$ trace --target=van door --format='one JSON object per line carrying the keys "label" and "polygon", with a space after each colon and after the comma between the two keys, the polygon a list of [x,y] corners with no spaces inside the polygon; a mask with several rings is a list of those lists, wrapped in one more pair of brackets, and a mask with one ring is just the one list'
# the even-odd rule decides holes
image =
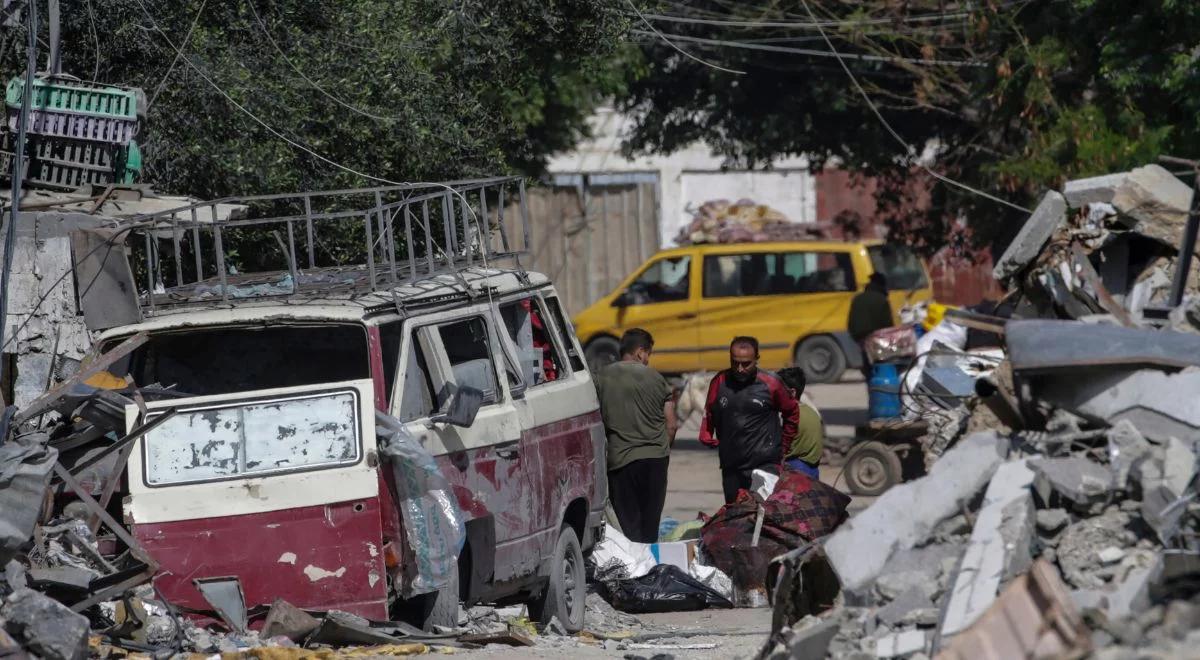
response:
{"label": "van door", "polygon": [[[343,610],[376,620],[388,616],[374,419],[374,389],[370,380],[168,400],[147,404],[149,421],[173,407],[179,412],[138,441],[128,463],[129,496],[125,503],[125,517],[132,522],[133,534],[162,568],[153,581],[166,599],[178,606],[199,611],[213,611],[197,589],[195,579],[236,578],[248,608],[268,606],[278,597],[304,609]],[[126,414],[129,429],[136,425],[138,409],[131,405]]]}
{"label": "van door", "polygon": [[651,333],[655,341],[651,366],[663,372],[680,373],[697,370],[700,358],[698,341],[697,312],[696,264],[690,254],[663,257],[653,260],[635,276],[613,303],[617,310],[616,330],[622,332],[630,328],[642,328]]}
{"label": "van door", "polygon": [[[493,582],[502,583],[535,573],[538,558],[533,505],[520,449],[521,427],[510,393],[511,370],[505,363],[489,307],[482,305],[460,310],[428,315],[406,321],[399,373],[400,389],[394,397],[393,413],[436,459],[443,474],[453,486],[460,505],[469,520],[481,519],[494,525],[495,549],[471,548],[474,553],[492,553],[492,557],[476,557],[485,567],[491,558]],[[449,385],[474,387],[484,392],[484,401],[473,425],[467,429],[444,424],[431,425],[430,418],[446,400]]]}
{"label": "van door", "polygon": [[849,302],[855,288],[853,267],[849,253],[813,250],[788,252],[749,252],[741,254],[705,255],[703,269],[702,294],[700,305],[700,342],[704,349],[702,361],[704,369],[714,370],[728,368],[728,346],[733,337],[740,335],[754,335],[760,342],[760,364],[766,369],[778,369],[792,363],[794,347],[800,339],[815,334],[826,334],[845,329]]}
{"label": "van door", "polygon": [[[520,449],[535,504],[534,520],[541,556],[548,557],[552,552],[567,510],[572,507],[575,518],[569,521],[585,532],[599,520],[589,521],[589,513],[603,510],[605,469],[604,437],[594,388],[579,359],[574,366],[564,343],[570,336],[555,331],[556,319],[552,319],[541,297],[535,294],[501,303],[498,309],[514,353],[520,355],[522,396],[515,401],[523,428]],[[590,539],[582,532],[579,540],[586,547]]]}

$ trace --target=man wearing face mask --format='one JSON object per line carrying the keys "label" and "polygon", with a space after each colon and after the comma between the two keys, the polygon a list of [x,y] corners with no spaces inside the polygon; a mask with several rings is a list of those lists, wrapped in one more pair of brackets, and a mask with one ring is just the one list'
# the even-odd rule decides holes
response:
{"label": "man wearing face mask", "polygon": [[742,336],[734,339],[730,346],[730,368],[717,374],[710,383],[701,441],[718,448],[723,487],[726,503],[734,502],[740,489],[750,489],[752,470],[761,469],[778,475],[788,442],[796,435],[799,422],[799,411],[797,402],[781,379],[773,373],[758,368],[759,349],[757,338]]}
{"label": "man wearing face mask", "polygon": [[602,368],[594,378],[607,439],[607,461],[610,502],[622,531],[632,542],[657,543],[661,515],[665,502],[669,456],[676,432],[673,392],[666,380],[648,365],[653,346],[653,337],[644,329],[634,328],[625,332],[620,342],[621,360]]}

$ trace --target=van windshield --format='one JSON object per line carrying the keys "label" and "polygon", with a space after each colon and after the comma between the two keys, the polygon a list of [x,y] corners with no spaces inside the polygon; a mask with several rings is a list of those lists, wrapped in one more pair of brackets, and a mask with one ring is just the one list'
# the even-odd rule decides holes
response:
{"label": "van windshield", "polygon": [[371,378],[366,329],[362,326],[347,324],[310,325],[241,326],[195,329],[151,335],[147,343],[112,368],[114,375],[131,375],[138,386],[158,385],[171,388],[182,394],[199,396],[328,383]]}
{"label": "van windshield", "polygon": [[901,245],[886,244],[867,247],[873,268],[877,272],[882,272],[887,279],[887,285],[890,290],[911,290],[927,287],[928,283],[922,263],[915,253],[909,247]]}

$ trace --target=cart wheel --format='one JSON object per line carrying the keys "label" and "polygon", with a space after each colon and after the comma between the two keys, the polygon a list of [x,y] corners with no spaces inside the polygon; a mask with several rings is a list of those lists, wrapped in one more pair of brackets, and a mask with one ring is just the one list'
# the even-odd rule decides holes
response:
{"label": "cart wheel", "polygon": [[902,476],[902,466],[899,458],[891,448],[879,441],[870,441],[852,449],[852,454],[844,467],[844,472],[848,486],[853,493],[866,496],[878,496],[900,481]]}

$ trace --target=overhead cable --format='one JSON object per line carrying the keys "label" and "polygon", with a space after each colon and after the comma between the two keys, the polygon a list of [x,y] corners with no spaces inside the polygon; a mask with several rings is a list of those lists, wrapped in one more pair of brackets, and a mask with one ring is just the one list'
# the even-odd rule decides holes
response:
{"label": "overhead cable", "polygon": [[626,0],[627,4],[639,17],[642,21],[651,31],[675,50],[681,54],[699,63],[717,70],[738,75],[745,75],[744,71],[727,68],[704,60],[686,51],[674,43],[659,31],[654,26],[637,8],[631,0]]}
{"label": "overhead cable", "polygon": [[[848,66],[823,28],[819,25],[817,27],[831,52],[836,56],[843,70],[850,79],[852,83],[881,124],[904,149],[907,157],[916,158],[916,150],[893,128],[861,85]],[[1016,204],[947,177],[937,172],[917,159],[918,165],[928,174],[939,181],[1028,214],[1031,210]],[[814,24],[818,21],[807,0],[800,0]]]}

